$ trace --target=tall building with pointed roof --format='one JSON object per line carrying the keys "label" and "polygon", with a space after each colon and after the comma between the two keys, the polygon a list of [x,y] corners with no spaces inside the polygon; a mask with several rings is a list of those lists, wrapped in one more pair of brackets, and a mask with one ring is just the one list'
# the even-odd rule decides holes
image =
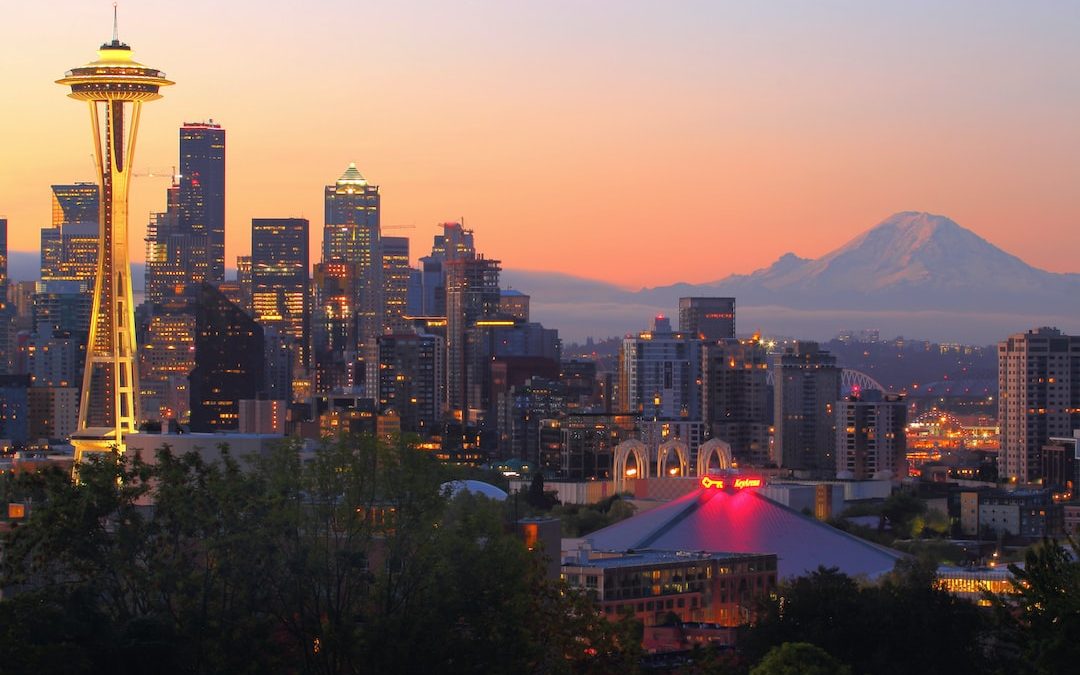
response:
{"label": "tall building with pointed roof", "polygon": [[[376,338],[383,332],[383,267],[380,225],[380,190],[363,176],[354,163],[350,164],[335,184],[324,187],[324,225],[322,263],[350,263],[356,266],[357,274],[353,304],[353,314],[356,318],[356,347],[364,363],[377,368]],[[369,382],[371,378],[363,377],[359,381]]]}

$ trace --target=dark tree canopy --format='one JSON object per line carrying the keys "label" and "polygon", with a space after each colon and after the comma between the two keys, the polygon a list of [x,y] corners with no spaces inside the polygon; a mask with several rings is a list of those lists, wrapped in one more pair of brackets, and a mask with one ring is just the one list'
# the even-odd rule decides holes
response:
{"label": "dark tree canopy", "polygon": [[756,667],[750,669],[750,675],[850,675],[850,668],[842,664],[822,649],[812,644],[801,643],[785,643],[770,650]]}
{"label": "dark tree canopy", "polygon": [[286,445],[248,468],[226,454],[222,462],[206,463],[195,454],[176,455],[163,448],[151,462],[135,457],[89,463],[82,468],[80,486],[58,473],[19,477],[5,486],[10,496],[34,493],[34,507],[27,522],[7,537],[3,562],[4,584],[15,596],[0,603],[0,670],[6,673],[156,672],[160,673],[555,672],[634,672],[641,634],[633,621],[609,622],[598,615],[594,603],[545,578],[540,562],[513,533],[501,504],[468,494],[451,499],[438,489],[448,475],[444,466],[406,445],[386,445],[366,436],[328,444],[305,463],[296,448]]}
{"label": "dark tree canopy", "polygon": [[776,597],[764,607],[762,619],[741,636],[741,645],[748,661],[754,662],[764,658],[771,648],[787,643],[808,643],[823,650],[841,663],[850,665],[855,673],[874,673],[880,675],[912,673],[982,673],[986,664],[978,641],[985,622],[977,606],[933,587],[933,572],[913,564],[875,585],[862,585],[835,569],[821,568],[807,576],[798,578],[780,588]]}
{"label": "dark tree canopy", "polygon": [[1074,671],[1080,663],[1080,546],[1070,537],[1063,543],[1047,540],[1025,552],[1024,566],[1010,565],[1014,595],[1004,595],[993,598],[1001,628],[997,637],[1005,647],[1004,652],[1013,673],[1055,674]]}

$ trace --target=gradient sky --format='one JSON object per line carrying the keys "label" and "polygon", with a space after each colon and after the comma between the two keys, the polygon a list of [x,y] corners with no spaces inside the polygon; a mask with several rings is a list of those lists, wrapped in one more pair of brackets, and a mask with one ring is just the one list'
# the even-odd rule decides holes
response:
{"label": "gradient sky", "polygon": [[[383,192],[383,227],[412,239],[414,258],[427,252],[437,223],[464,216],[482,251],[508,267],[560,271],[634,287],[712,280],[766,266],[787,250],[810,258],[827,252],[898,210],[923,210],[944,214],[1037,267],[1076,272],[1080,227],[1080,2],[665,2],[655,1],[435,2],[328,0],[130,0],[120,3],[120,36],[141,60],[178,82],[144,110],[136,156],[136,171],[175,165],[179,123],[212,118],[227,128],[227,266],[248,249],[251,217],[304,216],[312,221],[312,251],[319,251],[323,190],[352,160]],[[4,63],[5,103],[0,109],[0,214],[9,217],[9,248],[36,251],[39,228],[49,220],[49,184],[93,179],[88,114],[52,81],[89,60],[111,33],[111,2],[93,0],[3,1],[0,25],[0,63]],[[133,179],[133,258],[140,261],[147,214],[164,208],[165,179]]]}

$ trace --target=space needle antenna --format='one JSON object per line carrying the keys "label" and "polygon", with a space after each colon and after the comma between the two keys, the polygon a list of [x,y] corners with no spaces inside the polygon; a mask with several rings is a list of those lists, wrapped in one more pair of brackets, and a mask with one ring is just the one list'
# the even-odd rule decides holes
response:
{"label": "space needle antenna", "polygon": [[113,32],[112,39],[114,43],[119,41],[118,38],[118,19],[117,2],[113,2],[114,15],[114,19]]}

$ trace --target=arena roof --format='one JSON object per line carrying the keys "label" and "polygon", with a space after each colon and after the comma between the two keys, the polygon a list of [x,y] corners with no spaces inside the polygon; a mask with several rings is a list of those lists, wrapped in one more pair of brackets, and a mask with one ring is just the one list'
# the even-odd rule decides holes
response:
{"label": "arena roof", "polygon": [[863,540],[770,500],[751,489],[732,491],[702,488],[671,502],[588,535],[588,539],[595,550],[624,551],[641,549],[741,553],[776,553],[778,558],[778,576],[782,579],[803,575],[822,566],[835,568],[848,575],[875,578],[892,570],[894,563],[905,554]]}

